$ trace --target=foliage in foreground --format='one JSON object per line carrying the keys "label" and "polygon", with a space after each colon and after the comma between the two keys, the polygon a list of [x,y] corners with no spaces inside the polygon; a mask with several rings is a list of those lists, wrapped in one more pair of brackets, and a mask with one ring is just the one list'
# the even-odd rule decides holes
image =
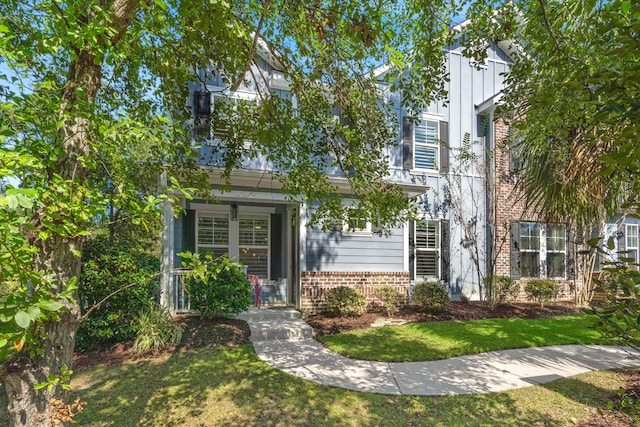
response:
{"label": "foliage in foreground", "polygon": [[366,298],[361,292],[354,288],[342,286],[330,289],[327,293],[327,308],[330,312],[342,317],[356,317],[362,315],[366,308],[367,303]]}
{"label": "foliage in foreground", "polygon": [[636,265],[629,266],[621,261],[604,268],[604,276],[596,281],[597,288],[604,293],[604,301],[593,301],[588,312],[594,315],[594,327],[604,336],[616,340],[621,344],[640,349],[640,271],[636,270]]}
{"label": "foliage in foreground", "polygon": [[202,316],[207,317],[234,314],[246,311],[251,303],[251,285],[247,276],[242,272],[240,264],[231,262],[225,257],[213,259],[212,255],[204,255],[204,261],[199,253],[184,252],[179,254],[185,259],[183,266],[191,269],[187,275],[185,282],[192,309],[198,310]]}
{"label": "foliage in foreground", "polygon": [[113,239],[105,235],[99,235],[86,240],[78,296],[83,315],[92,310],[84,320],[77,333],[77,346],[86,349],[106,346],[113,343],[131,340],[135,335],[134,317],[155,300],[158,292],[158,274],[160,267],[158,256],[150,253],[135,242],[134,238],[124,239]]}

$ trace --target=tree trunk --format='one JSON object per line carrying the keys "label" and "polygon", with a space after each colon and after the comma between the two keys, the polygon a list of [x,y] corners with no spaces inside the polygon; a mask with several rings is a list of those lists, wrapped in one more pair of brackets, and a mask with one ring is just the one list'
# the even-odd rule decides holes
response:
{"label": "tree trunk", "polygon": [[23,353],[5,369],[3,379],[9,399],[8,412],[11,426],[27,426],[42,427],[54,425],[64,425],[66,421],[71,421],[66,417],[64,409],[67,403],[68,392],[63,389],[60,383],[55,383],[50,391],[47,386],[36,391],[34,386],[47,380],[49,375],[60,376],[60,368],[64,365],[71,367],[76,332],[79,324],[79,309],[75,306],[70,308],[69,312],[62,313],[59,320],[49,322],[43,326],[48,338],[42,340],[41,345],[44,352],[41,356],[30,358],[28,354]]}
{"label": "tree trunk", "polygon": [[[61,94],[59,111],[61,124],[56,140],[65,155],[58,159],[48,178],[52,181],[56,175],[65,180],[63,186],[70,187],[54,196],[76,207],[85,203],[83,188],[89,173],[83,160],[90,155],[88,136],[91,124],[92,107],[101,84],[103,59],[105,51],[116,44],[124,34],[139,7],[139,0],[113,0],[108,7],[111,11],[110,20],[97,24],[111,28],[100,37],[96,37],[96,46],[66,46],[76,52],[76,59],[70,62],[66,82]],[[19,354],[2,372],[2,380],[5,385],[9,400],[10,426],[36,426],[65,425],[73,420],[68,418],[65,410],[69,409],[68,394],[59,381],[53,382],[51,388],[47,387],[36,390],[35,386],[61,374],[61,369],[64,365],[71,368],[76,335],[80,320],[80,311],[78,303],[59,298],[64,307],[57,319],[46,322],[38,332],[39,342],[30,348],[41,349],[43,353],[32,358],[26,346]],[[38,239],[38,229],[42,226],[41,212],[37,212],[32,223],[36,228],[32,238],[32,244],[39,249],[34,258],[34,269],[48,272],[50,278],[58,280],[54,292],[62,292],[70,280],[79,276],[81,264],[80,259],[74,252],[82,250],[83,237],[76,232],[86,230],[88,226],[82,216],[72,216],[73,212],[60,212],[67,224],[72,224],[76,233],[69,235],[56,234],[45,240]],[[88,8],[79,20],[85,25],[96,27],[94,11]],[[52,198],[51,203],[56,203],[56,199]]]}

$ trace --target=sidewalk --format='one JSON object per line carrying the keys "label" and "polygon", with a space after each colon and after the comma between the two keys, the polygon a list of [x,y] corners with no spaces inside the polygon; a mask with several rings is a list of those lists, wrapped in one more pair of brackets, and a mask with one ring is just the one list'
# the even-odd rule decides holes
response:
{"label": "sidewalk", "polygon": [[312,338],[311,328],[300,317],[298,312],[289,308],[253,310],[237,317],[248,322],[252,334],[251,339],[256,352],[261,359],[270,365],[287,373],[321,384],[358,391],[392,395],[402,394],[428,396],[489,393],[541,384],[595,370],[640,366],[640,353],[630,348],[614,346],[593,346],[567,345],[498,351],[437,361],[396,363],[392,362],[374,362],[349,359],[330,351]]}

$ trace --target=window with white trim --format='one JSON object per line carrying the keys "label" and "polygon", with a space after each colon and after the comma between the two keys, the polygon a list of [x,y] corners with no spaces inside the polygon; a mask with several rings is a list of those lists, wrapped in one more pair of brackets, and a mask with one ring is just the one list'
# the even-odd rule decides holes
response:
{"label": "window with white trim", "polygon": [[555,278],[565,278],[567,270],[567,249],[566,226],[559,224],[553,224],[547,225],[535,222],[521,222],[518,224],[519,230],[519,241],[518,243],[520,264],[519,269],[522,277],[536,278],[540,277]]}
{"label": "window with white trim", "polygon": [[417,223],[415,227],[415,274],[416,280],[423,279],[436,279],[440,278],[440,223],[437,221],[427,221],[421,224]]}
{"label": "window with white trim", "polygon": [[220,213],[219,214],[199,213],[198,216],[196,232],[196,252],[203,254],[210,254],[215,258],[228,255],[229,249],[229,215]]}
{"label": "window with white trim", "polygon": [[564,226],[560,225],[550,225],[546,227],[546,255],[547,277],[552,278],[564,278],[566,269],[566,230]]}
{"label": "window with white trim", "polygon": [[440,130],[440,121],[424,119],[415,123],[414,130],[414,169],[433,170],[438,169]]}
{"label": "window with white trim", "polygon": [[639,245],[639,240],[638,225],[628,224],[625,227],[625,237],[626,253],[621,254],[622,258],[631,258],[633,263],[638,263]]}
{"label": "window with white trim", "polygon": [[270,216],[261,214],[239,215],[239,262],[246,266],[248,273],[257,275],[262,279],[267,279],[269,276],[269,234]]}

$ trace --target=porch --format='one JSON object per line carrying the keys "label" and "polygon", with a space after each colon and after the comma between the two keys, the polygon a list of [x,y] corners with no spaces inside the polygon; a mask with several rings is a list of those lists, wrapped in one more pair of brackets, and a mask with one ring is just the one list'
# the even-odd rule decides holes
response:
{"label": "porch", "polygon": [[[168,294],[164,298],[172,314],[188,314],[197,312],[191,306],[189,299],[189,294],[186,288],[185,278],[190,270],[186,269],[174,269],[169,272],[171,286]],[[260,305],[269,306],[287,304],[287,282],[286,278],[275,280],[268,280],[258,278],[259,286],[256,287],[258,294],[252,290],[252,304],[256,307],[259,300]]]}

